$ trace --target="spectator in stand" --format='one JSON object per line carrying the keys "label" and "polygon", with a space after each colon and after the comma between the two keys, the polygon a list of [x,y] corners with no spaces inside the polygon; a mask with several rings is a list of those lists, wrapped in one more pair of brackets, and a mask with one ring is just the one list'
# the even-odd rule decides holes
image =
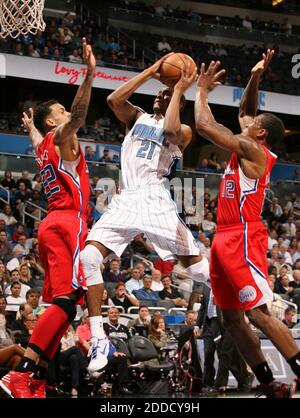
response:
{"label": "spectator in stand", "polygon": [[[19,270],[15,269],[16,270],[11,271],[11,282],[16,282],[20,283],[21,287],[20,297],[25,300],[27,292],[32,288],[26,284],[21,282],[21,276]],[[5,290],[4,294],[6,295],[4,296],[9,296],[12,294],[11,291],[10,285],[8,285]]]}
{"label": "spectator in stand", "polygon": [[5,225],[8,226],[12,226],[16,224],[17,222],[17,221],[13,215],[13,212],[11,206],[8,204],[6,204],[3,209],[3,213],[0,213],[0,219],[2,219],[5,221]]}
{"label": "spectator in stand", "polygon": [[171,280],[169,276],[163,276],[162,281],[163,286],[163,290],[159,292],[159,296],[161,300],[171,300],[174,304],[174,306],[179,307],[187,307],[188,303],[187,302],[179,292],[176,288],[172,287],[172,283]]}
{"label": "spectator in stand", "polygon": [[104,272],[103,275],[104,282],[124,282],[126,281],[126,277],[125,276],[120,270],[120,261],[115,259],[116,260],[112,260],[109,265],[109,271]]}
{"label": "spectator in stand", "polygon": [[291,265],[293,264],[292,262],[292,258],[289,252],[288,251],[288,246],[284,245],[286,244],[281,244],[279,248],[281,256],[282,255],[283,255],[285,263],[287,263]]}
{"label": "spectator in stand", "polygon": [[128,293],[131,294],[135,290],[141,289],[143,286],[143,281],[141,278],[140,270],[137,268],[133,268],[131,273],[131,277],[130,279],[126,281],[125,286]]}
{"label": "spectator in stand", "polygon": [[278,219],[282,214],[283,212],[281,205],[280,206],[278,198],[274,197],[272,200],[272,202],[270,210],[274,217]]}
{"label": "spectator in stand", "polygon": [[158,292],[151,289],[152,283],[152,278],[148,276],[144,276],[143,281],[143,288],[133,291],[133,295],[142,303],[147,301],[148,302],[157,303],[160,299]]}
{"label": "spectator in stand", "polygon": [[30,287],[34,287],[34,280],[33,280],[30,268],[30,263],[29,265],[28,260],[25,260],[27,261],[21,263],[19,268],[20,276],[20,281],[25,284],[26,284]]}
{"label": "spectator in stand", "polygon": [[1,185],[6,188],[10,190],[12,190],[16,188],[16,184],[15,181],[12,176],[12,172],[9,170],[5,170],[4,175],[4,177],[1,182]]}
{"label": "spectator in stand", "polygon": [[205,158],[201,160],[201,163],[198,169],[197,170],[199,171],[210,172],[212,171],[210,167],[209,169],[209,160]]}
{"label": "spectator in stand", "polygon": [[23,327],[21,331],[15,333],[15,337],[16,343],[21,345],[22,347],[27,348],[28,344],[34,328],[38,319],[33,313],[29,313],[23,317]]}
{"label": "spectator in stand", "polygon": [[210,212],[208,212],[204,219],[202,223],[202,229],[206,236],[208,237],[212,237],[212,236],[216,231],[216,224],[213,220],[213,214]]}
{"label": "spectator in stand", "polygon": [[152,341],[158,353],[158,359],[149,360],[144,363],[151,365],[156,365],[164,361],[167,353],[163,351],[162,348],[165,347],[169,337],[166,331],[165,322],[163,317],[160,313],[152,318],[151,325],[148,338]]}
{"label": "spectator in stand", "polygon": [[292,215],[291,214],[288,218],[287,223],[283,224],[283,226],[285,229],[288,238],[291,239],[296,236],[296,226],[294,222],[294,216]]}
{"label": "spectator in stand", "polygon": [[111,300],[115,306],[122,306],[127,314],[128,308],[129,308],[133,306],[139,306],[139,302],[133,294],[129,294],[126,290],[125,284],[122,282],[120,282],[116,284],[115,290],[115,294],[111,299]]}
{"label": "spectator in stand", "polygon": [[160,271],[162,275],[167,275],[171,273],[174,267],[174,262],[171,260],[169,260],[165,261],[159,258],[154,262],[154,267],[155,269]]}
{"label": "spectator in stand", "polygon": [[2,260],[0,258],[0,295],[4,294],[4,291],[10,280],[10,277],[9,272],[6,267],[6,266]]}
{"label": "spectator in stand", "polygon": [[95,156],[95,152],[93,148],[89,146],[87,146],[85,150],[85,157],[86,161],[96,161],[98,160],[96,154]]}
{"label": "spectator in stand", "polygon": [[158,292],[163,290],[164,288],[164,287],[161,280],[162,275],[160,271],[158,270],[153,269],[152,272],[151,278],[152,280],[151,289]]}
{"label": "spectator in stand", "polygon": [[7,367],[10,369],[15,370],[19,362],[23,356],[25,351],[23,348],[16,344],[13,336],[9,329],[7,329],[6,316],[5,311],[0,311],[0,367]]}
{"label": "spectator in stand", "polygon": [[298,242],[296,238],[293,238],[290,243],[290,245],[288,249],[288,251],[291,255],[292,257],[294,254],[297,250],[297,244]]}
{"label": "spectator in stand", "polygon": [[104,288],[102,296],[102,302],[101,306],[112,306],[114,305],[111,299],[112,298],[109,298],[107,290]]}
{"label": "spectator in stand", "polygon": [[273,245],[278,245],[278,242],[276,238],[277,238],[277,234],[276,229],[273,228],[269,230],[268,243],[268,249],[269,251],[275,246]]}
{"label": "spectator in stand", "polygon": [[166,15],[167,13],[165,9],[160,3],[156,2],[154,6],[154,10],[156,15],[161,16],[161,17]]}
{"label": "spectator in stand", "polygon": [[107,211],[108,205],[108,196],[104,189],[105,188],[101,185],[97,185],[95,189],[96,199],[96,206],[95,206],[100,215],[102,216],[103,213]]}
{"label": "spectator in stand", "polygon": [[147,266],[146,265],[143,261],[140,261],[134,265],[134,268],[138,269],[140,273],[140,279],[142,279],[143,280],[146,274],[146,270],[145,272]]}
{"label": "spectator in stand", "polygon": [[51,60],[60,61],[64,61],[64,57],[61,53],[59,48],[55,48],[51,57]]}
{"label": "spectator in stand", "polygon": [[199,244],[200,250],[201,255],[205,256],[209,261],[210,259],[211,246],[211,242],[210,238],[206,237],[205,236],[204,242]]}
{"label": "spectator in stand", "polygon": [[298,259],[300,259],[300,241],[298,241],[297,244],[297,248],[293,255],[292,256],[292,262],[295,264]]}
{"label": "spectator in stand", "polygon": [[24,327],[24,322],[23,324],[24,319],[27,315],[32,313],[32,306],[27,303],[22,303],[19,308],[19,309],[16,314],[16,320],[11,323],[10,325],[10,329],[13,331],[22,331]]}
{"label": "spectator in stand", "polygon": [[26,185],[25,182],[21,181],[18,186],[18,188],[16,192],[15,193],[14,199],[16,207],[21,215],[23,212],[24,205],[23,204],[31,197],[31,193],[30,191],[26,189]]}
{"label": "spectator in stand", "polygon": [[209,160],[208,161],[208,167],[214,170],[216,170],[220,169],[220,166],[218,162],[217,155],[214,151],[210,156]]}
{"label": "spectator in stand", "polygon": [[35,49],[33,44],[31,44],[27,46],[27,51],[26,55],[29,57],[36,58],[40,58],[40,56],[39,52]]}
{"label": "spectator in stand", "polygon": [[296,317],[296,310],[294,307],[290,306],[291,307],[287,307],[284,313],[284,319],[281,321],[289,328],[293,328],[297,322]]}
{"label": "spectator in stand", "polygon": [[149,326],[150,324],[151,318],[148,307],[147,307],[143,305],[139,307],[138,313],[138,317],[135,319],[130,320],[127,325],[130,331],[133,329],[133,333],[141,336],[148,337]]}
{"label": "spectator in stand", "polygon": [[111,163],[112,161],[111,157],[109,153],[109,150],[105,149],[104,148],[102,157],[99,158],[99,162],[102,162]]}
{"label": "spectator in stand", "polygon": [[120,48],[120,44],[117,42],[116,41],[114,36],[111,36],[109,40],[108,46],[108,50],[109,49],[115,53],[119,52]]}
{"label": "spectator in stand", "polygon": [[103,324],[103,327],[105,332],[108,337],[116,337],[121,339],[127,342],[131,336],[128,327],[127,327],[119,322],[120,314],[119,310],[115,307],[110,307],[107,312],[108,314],[108,322]]}
{"label": "spectator in stand", "polygon": [[20,183],[25,183],[26,189],[27,190],[31,190],[32,188],[32,183],[30,179],[29,178],[29,172],[27,170],[23,170],[22,173],[21,178],[18,179],[16,184],[16,188],[19,188]]}
{"label": "spectator in stand", "polygon": [[63,335],[61,342],[61,349],[59,359],[59,363],[64,366],[69,366],[71,371],[71,397],[78,397],[78,391],[80,379],[80,374],[81,370],[85,370],[88,366],[88,362],[86,358],[82,353],[77,345],[78,337],[75,332],[72,326],[70,325]]}
{"label": "spectator in stand", "polygon": [[[104,61],[103,54],[101,52],[97,52],[95,57],[96,59],[96,65],[98,66],[102,66],[106,63]],[[98,121],[95,121],[95,125],[96,123]],[[97,126],[94,127],[97,128]]]}
{"label": "spectator in stand", "polygon": [[253,30],[253,26],[251,21],[249,17],[250,16],[246,16],[242,21],[242,27],[244,28],[250,32]]}
{"label": "spectator in stand", "polygon": [[8,317],[8,321],[11,322],[15,320],[16,318],[16,313],[19,309],[19,307],[21,304],[26,302],[26,300],[20,297],[21,288],[21,284],[18,282],[13,282],[10,287],[11,289],[11,295],[6,298],[7,304],[6,309],[6,313],[7,311],[9,315]]}
{"label": "spectator in stand", "polygon": [[34,315],[35,315],[39,318],[45,311],[46,310],[44,307],[40,306],[40,301],[41,293],[38,289],[32,288],[34,289],[29,289],[26,294],[26,302],[32,307],[32,311]]}
{"label": "spectator in stand", "polygon": [[161,40],[158,42],[157,47],[157,51],[162,55],[166,54],[172,51],[170,44],[168,42],[166,37],[164,35]]}
{"label": "spectator in stand", "polygon": [[27,254],[28,252],[27,248],[26,247],[26,235],[19,235],[17,242],[19,242],[13,247],[13,251],[17,250],[15,249],[20,249],[20,250],[23,254]]}
{"label": "spectator in stand", "polygon": [[285,295],[289,300],[290,293],[294,292],[293,291],[293,289],[290,285],[290,280],[288,275],[286,274],[279,278],[279,284],[278,282],[275,286],[275,292],[281,295]]}
{"label": "spectator in stand", "polygon": [[6,298],[0,294],[0,309],[6,311],[7,303]]}
{"label": "spectator in stand", "polygon": [[[102,33],[98,33],[95,42],[95,46],[96,48],[101,50],[105,52],[108,48],[108,43],[104,34]],[[80,37],[80,46],[82,42]]]}
{"label": "spectator in stand", "polygon": [[8,240],[6,231],[0,231],[0,257],[4,262],[8,262],[9,260],[13,258],[13,250],[11,245]]}
{"label": "spectator in stand", "polygon": [[82,64],[83,61],[82,60],[81,56],[79,55],[79,51],[78,49],[74,49],[71,55],[68,56],[69,63],[70,62],[74,64]]}
{"label": "spectator in stand", "polygon": [[13,250],[13,258],[12,258],[8,261],[6,266],[7,268],[10,272],[14,270],[19,268],[20,264],[20,262],[25,256],[19,248],[15,248],[17,249]]}

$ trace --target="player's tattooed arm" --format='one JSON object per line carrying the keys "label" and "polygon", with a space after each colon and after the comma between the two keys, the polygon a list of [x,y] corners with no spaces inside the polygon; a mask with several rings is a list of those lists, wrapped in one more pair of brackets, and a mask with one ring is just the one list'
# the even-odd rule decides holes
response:
{"label": "player's tattooed arm", "polygon": [[185,92],[191,85],[196,79],[197,70],[194,71],[194,73],[190,74],[190,64],[188,64],[187,71],[182,71],[181,77],[174,87],[174,90],[168,107],[165,115],[164,124],[164,132],[165,138],[174,144],[178,145],[182,151],[188,145],[192,138],[192,132],[191,128],[186,125],[182,125],[180,118],[180,113],[182,105],[182,97]]}
{"label": "player's tattooed arm", "polygon": [[87,72],[84,80],[78,90],[72,105],[71,110],[70,118],[68,122],[58,127],[55,132],[54,141],[55,145],[61,145],[67,142],[73,147],[72,143],[79,128],[84,125],[90,103],[92,87],[96,65],[96,61],[90,45],[87,45],[85,38],[83,38],[83,55],[84,61],[87,65]]}
{"label": "player's tattooed arm", "polygon": [[131,129],[136,120],[141,114],[140,110],[132,104],[128,100],[137,89],[144,83],[152,78],[158,78],[159,69],[162,63],[168,56],[173,55],[170,53],[160,59],[150,67],[146,69],[122,85],[117,89],[110,94],[107,98],[107,102],[109,106],[120,121],[126,124],[127,129]]}
{"label": "player's tattooed arm", "polygon": [[274,50],[268,49],[266,54],[264,53],[261,60],[252,68],[251,72],[251,76],[242,96],[239,109],[239,120],[240,126],[242,130],[246,129],[253,121],[253,120],[256,115],[258,107],[259,91],[259,87],[262,75],[266,70],[268,68],[269,64],[272,59],[275,52]]}
{"label": "player's tattooed arm", "polygon": [[22,126],[25,131],[29,133],[29,140],[35,151],[37,154],[38,145],[42,142],[43,138],[41,134],[37,129],[34,124],[34,112],[32,108],[30,108],[28,112],[29,113],[23,112],[22,122]]}

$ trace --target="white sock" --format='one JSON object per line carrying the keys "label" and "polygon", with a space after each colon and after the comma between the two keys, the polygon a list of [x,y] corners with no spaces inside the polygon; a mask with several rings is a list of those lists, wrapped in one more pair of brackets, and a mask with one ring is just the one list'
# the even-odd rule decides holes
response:
{"label": "white sock", "polygon": [[102,316],[94,316],[89,318],[90,323],[91,335],[92,339],[102,339],[106,337],[103,327],[103,320]]}
{"label": "white sock", "polygon": [[190,274],[191,275],[193,280],[197,282],[201,282],[204,283],[210,287],[209,265],[209,263],[207,257],[203,257],[201,261],[190,266],[186,268],[186,272]]}

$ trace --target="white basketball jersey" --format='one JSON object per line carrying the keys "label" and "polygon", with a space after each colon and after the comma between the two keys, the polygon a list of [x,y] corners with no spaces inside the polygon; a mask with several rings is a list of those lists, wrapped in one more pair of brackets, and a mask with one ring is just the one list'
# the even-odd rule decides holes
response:
{"label": "white basketball jersey", "polygon": [[162,184],[164,180],[170,173],[172,167],[178,159],[182,158],[182,153],[177,145],[172,144],[164,138],[163,130],[164,118],[156,120],[154,115],[143,113],[136,121],[134,125],[126,136],[122,145],[121,154],[122,189],[129,189],[134,190],[152,185]]}

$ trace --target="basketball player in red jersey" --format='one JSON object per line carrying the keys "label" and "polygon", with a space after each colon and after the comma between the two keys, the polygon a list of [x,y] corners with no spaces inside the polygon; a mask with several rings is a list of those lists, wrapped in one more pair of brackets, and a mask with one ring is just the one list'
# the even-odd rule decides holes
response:
{"label": "basketball player in red jersey", "polygon": [[[0,381],[0,385],[10,396],[18,398],[45,397],[45,377],[48,364],[57,350],[62,336],[76,315],[76,303],[81,301],[87,284],[88,288],[87,297],[92,326],[95,328],[93,336],[97,342],[101,338],[99,324],[102,284],[95,282],[86,284],[79,259],[79,252],[83,247],[87,235],[86,216],[90,192],[89,175],[85,159],[77,138],[76,133],[85,121],[90,100],[96,62],[91,48],[83,37],[83,54],[87,69],[87,74],[75,97],[70,113],[59,103],[54,100],[38,105],[33,113],[32,108],[29,116],[25,114],[23,120],[24,127],[29,133],[30,140],[36,150],[38,167],[41,174],[44,188],[48,201],[48,215],[40,225],[38,238],[40,255],[46,274],[43,289],[43,300],[52,304],[40,318],[34,329],[23,358],[15,371],[8,374]],[[102,364],[107,363],[106,356]]]}
{"label": "basketball player in red jersey", "polygon": [[233,152],[220,186],[217,217],[217,232],[213,241],[211,252],[210,276],[212,288],[217,304],[221,308],[225,326],[231,333],[240,351],[260,382],[262,393],[269,397],[292,397],[294,386],[276,382],[268,364],[261,351],[259,338],[254,334],[245,320],[245,313],[252,324],[264,333],[287,360],[299,380],[300,374],[300,352],[288,328],[282,323],[270,315],[266,303],[274,299],[267,280],[267,265],[266,258],[268,235],[260,217],[264,199],[264,192],[269,187],[271,171],[277,157],[269,150],[283,139],[285,130],[282,121],[274,115],[267,113],[257,114],[259,85],[261,75],[266,69],[275,51],[269,50],[253,68],[251,76],[241,101],[239,116],[242,133],[235,135],[227,128],[217,123],[207,103],[208,93],[218,85],[225,71],[218,71],[220,63],[212,61],[206,71],[203,63],[197,82],[197,89],[195,105],[196,130],[204,137],[225,150]]}

